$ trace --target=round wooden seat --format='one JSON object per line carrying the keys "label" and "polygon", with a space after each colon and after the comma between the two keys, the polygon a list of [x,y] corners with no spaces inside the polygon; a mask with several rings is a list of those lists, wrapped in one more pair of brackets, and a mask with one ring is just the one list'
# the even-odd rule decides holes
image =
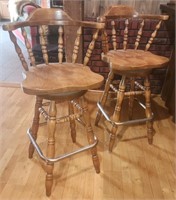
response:
{"label": "round wooden seat", "polygon": [[23,91],[28,94],[35,95],[58,94],[69,92],[69,93],[74,91],[74,92],[82,90],[94,89],[99,87],[101,86],[103,82],[103,78],[102,76],[91,71],[90,68],[81,64],[65,63],[57,64],[59,63],[51,63],[48,65],[43,64],[36,66],[38,67],[31,67],[26,73],[26,77],[22,84]]}
{"label": "round wooden seat", "polygon": [[143,70],[148,69],[146,70],[157,68],[165,67],[169,61],[169,59],[165,57],[157,55],[154,54],[148,51],[140,50],[129,49],[125,50],[121,49],[119,50],[111,50],[106,54],[102,54],[102,60],[109,63],[113,63],[109,66],[114,70],[121,71],[139,70]]}

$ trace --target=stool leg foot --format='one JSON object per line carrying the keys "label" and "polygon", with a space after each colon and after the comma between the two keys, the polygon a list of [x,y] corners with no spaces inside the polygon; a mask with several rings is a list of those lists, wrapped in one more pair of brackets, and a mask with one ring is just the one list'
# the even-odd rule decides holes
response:
{"label": "stool leg foot", "polygon": [[[113,72],[110,72],[107,79],[105,86],[105,88],[100,101],[102,107],[104,107],[105,103],[106,103],[110,87],[110,85],[114,77],[114,76]],[[95,121],[95,124],[97,127],[100,120],[102,114],[100,110],[98,110],[97,113]]]}
{"label": "stool leg foot", "polygon": [[147,130],[148,138],[148,142],[149,144],[153,144],[153,134],[152,123],[150,122],[148,123],[147,124]]}
{"label": "stool leg foot", "polygon": [[147,128],[148,142],[149,144],[153,144],[153,122],[152,121],[148,121],[147,124]]}
{"label": "stool leg foot", "polygon": [[[48,196],[48,198],[51,194],[51,192],[53,184],[53,174],[47,173],[46,178],[45,184],[46,190],[46,196]],[[53,171],[54,165],[55,164],[48,163],[47,166],[47,171]]]}
{"label": "stool leg foot", "polygon": [[[90,144],[94,143],[94,139],[95,141],[93,130],[91,125],[89,112],[88,110],[88,106],[86,101],[83,96],[81,99],[81,103],[83,108],[83,114],[84,120],[86,124],[87,137],[89,144]],[[97,154],[97,150],[96,146],[91,149],[92,159],[96,173],[100,173],[100,166],[99,159]]]}
{"label": "stool leg foot", "polygon": [[95,121],[95,126],[98,126],[98,124],[100,120],[101,116],[101,113],[98,109]]}
{"label": "stool leg foot", "polygon": [[109,145],[109,151],[112,152],[113,147],[115,143],[116,133],[116,132],[118,128],[117,126],[113,126],[111,130],[110,138]]}
{"label": "stool leg foot", "polygon": [[[119,89],[117,93],[117,100],[113,115],[113,121],[118,122],[120,121],[120,117],[122,104],[124,98],[125,86],[125,81],[126,77],[124,76],[123,75],[119,85]],[[113,124],[110,131],[110,135],[109,150],[111,152],[113,148],[115,141],[116,134],[118,127],[117,125]]]}
{"label": "stool leg foot", "polygon": [[[150,83],[148,75],[145,79],[144,84],[145,88],[145,92],[146,108],[146,117],[149,118],[152,116],[151,105],[151,96]],[[148,139],[148,143],[151,144],[153,143],[153,120],[151,121],[147,121],[147,131]]]}
{"label": "stool leg foot", "polygon": [[[47,153],[47,157],[50,158],[54,158],[55,154],[55,138],[56,120],[56,113],[57,113],[56,109],[56,105],[55,101],[51,101],[50,103],[49,110],[49,118],[47,123],[48,127],[48,136]],[[49,196],[50,196],[53,183],[53,175],[54,163],[47,162],[46,165],[46,179],[45,183],[46,189],[46,195]]]}
{"label": "stool leg foot", "polygon": [[[39,118],[40,114],[39,109],[42,105],[42,99],[38,97],[36,97],[35,109],[34,114],[32,125],[31,130],[32,136],[36,141],[37,137],[37,134],[39,126]],[[32,158],[33,156],[34,151],[34,147],[32,143],[30,143],[29,148],[29,158]]]}
{"label": "stool leg foot", "polygon": [[100,164],[99,160],[98,155],[93,155],[95,153],[92,153],[92,158],[93,163],[95,170],[97,174],[100,173]]}

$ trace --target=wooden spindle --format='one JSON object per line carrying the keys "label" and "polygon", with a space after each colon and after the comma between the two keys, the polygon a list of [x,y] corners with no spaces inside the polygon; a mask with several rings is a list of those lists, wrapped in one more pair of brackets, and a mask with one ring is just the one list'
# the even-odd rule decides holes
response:
{"label": "wooden spindle", "polygon": [[[48,136],[47,153],[47,157],[50,158],[54,158],[55,154],[55,139],[56,121],[56,113],[57,115],[56,105],[55,101],[51,101],[50,103],[49,110],[49,116],[47,124],[48,124]],[[46,186],[46,195],[49,196],[50,196],[51,192],[51,190],[53,183],[53,175],[54,163],[48,162],[46,164],[46,173],[47,171],[45,184]]]}
{"label": "wooden spindle", "polygon": [[[74,115],[74,108],[73,104],[70,102],[68,102],[69,113],[70,119],[69,118],[70,126],[72,141],[75,142],[76,142],[76,125],[74,116],[76,117],[78,116]],[[72,116],[74,117],[71,117]]]}
{"label": "wooden spindle", "polygon": [[36,66],[35,59],[35,57],[34,57],[30,42],[29,41],[27,37],[27,35],[26,31],[24,27],[21,28],[21,29],[23,37],[24,37],[25,44],[27,49],[31,64],[33,65],[31,66]]}
{"label": "wooden spindle", "polygon": [[[114,74],[112,70],[111,70],[109,74],[108,73],[108,78],[107,78],[104,91],[102,96],[100,100],[102,106],[104,107],[107,100],[110,88],[110,86],[114,78]],[[95,125],[97,126],[100,120],[102,114],[100,110],[98,109],[97,115],[95,121]]]}
{"label": "wooden spindle", "polygon": [[16,51],[20,60],[25,71],[26,71],[30,70],[28,69],[28,65],[21,50],[21,49],[17,43],[17,39],[11,30],[10,32],[9,30],[9,34],[10,38],[14,45]]}
{"label": "wooden spindle", "polygon": [[146,46],[145,51],[148,51],[153,41],[156,36],[157,32],[161,25],[162,20],[160,20],[158,24],[157,24],[153,33],[152,33],[150,38]]}
{"label": "wooden spindle", "polygon": [[[88,104],[85,98],[83,96],[81,99],[80,97],[80,101],[83,109],[83,118],[85,122],[86,126],[85,126],[87,133],[87,137],[89,144],[90,144],[94,143],[95,139],[93,129],[92,129],[90,116],[88,108]],[[99,159],[97,154],[97,150],[96,146],[92,148],[91,149],[92,159],[96,173],[100,173],[100,166]]]}
{"label": "wooden spindle", "polygon": [[77,31],[77,36],[75,41],[74,46],[72,57],[72,63],[75,63],[77,59],[79,50],[80,42],[80,40],[82,32],[82,28],[80,26]]}
{"label": "wooden spindle", "polygon": [[[119,89],[117,95],[117,100],[113,115],[112,120],[113,118],[113,121],[119,122],[120,120],[120,115],[122,107],[122,103],[124,98],[125,88],[126,87],[125,84],[126,77],[124,76],[123,75],[119,85]],[[110,131],[110,135],[109,150],[111,152],[115,142],[116,133],[118,128],[118,126],[114,124],[113,123]]]}
{"label": "wooden spindle", "polygon": [[47,35],[48,37],[49,30],[47,25],[43,25],[42,28],[43,26],[44,36],[44,37],[46,45],[48,44],[48,40]]}
{"label": "wooden spindle", "polygon": [[63,59],[63,27],[61,26],[59,26],[58,31],[59,36],[58,39],[58,57],[59,63],[62,63]]}
{"label": "wooden spindle", "polygon": [[106,54],[109,50],[108,41],[107,37],[107,33],[104,28],[102,31],[101,40],[102,38],[102,49],[104,54]]}
{"label": "wooden spindle", "polygon": [[125,49],[126,51],[127,47],[128,33],[128,29],[129,21],[127,18],[125,21],[124,37],[123,46],[124,51]]}
{"label": "wooden spindle", "polygon": [[[56,123],[59,124],[59,123],[70,122],[79,118],[82,116],[81,113],[77,113],[73,114],[70,114],[66,116],[58,118],[57,119]],[[73,128],[72,124],[70,127],[72,126],[72,128]],[[72,136],[72,132],[71,130],[71,134]],[[73,140],[73,137],[72,138]]]}
{"label": "wooden spindle", "polygon": [[142,35],[144,23],[144,20],[142,20],[141,24],[140,22],[140,27],[138,31],[137,37],[135,43],[135,48],[134,49],[136,50],[138,48],[140,40]]}
{"label": "wooden spindle", "polygon": [[116,50],[117,48],[116,35],[115,23],[114,19],[112,22],[111,20],[112,30],[112,41],[113,49]]}
{"label": "wooden spindle", "polygon": [[112,84],[110,84],[110,88],[116,93],[118,92],[118,89]]}
{"label": "wooden spindle", "polygon": [[[151,118],[152,117],[151,102],[151,96],[150,81],[148,76],[147,76],[144,81],[145,91],[145,96],[146,106],[145,113],[147,118]],[[149,121],[147,121],[147,130],[148,140],[149,144],[152,144],[153,140],[153,120]]]}
{"label": "wooden spindle", "polygon": [[46,40],[44,36],[44,30],[42,26],[39,26],[40,41],[41,48],[43,56],[43,57],[45,64],[48,64],[48,56],[47,51]]}
{"label": "wooden spindle", "polygon": [[[43,99],[38,96],[36,96],[36,100],[35,105],[34,115],[32,124],[31,129],[32,136],[34,139],[35,140],[37,139],[37,135],[39,127],[40,115],[39,109],[41,108]],[[29,158],[32,158],[33,156],[34,151],[34,147],[32,143],[30,143],[29,148]]]}
{"label": "wooden spindle", "polygon": [[85,56],[84,59],[83,65],[86,66],[89,61],[89,59],[91,55],[95,45],[95,42],[98,37],[99,30],[96,30],[94,34],[93,33],[93,38],[90,44],[89,45]]}

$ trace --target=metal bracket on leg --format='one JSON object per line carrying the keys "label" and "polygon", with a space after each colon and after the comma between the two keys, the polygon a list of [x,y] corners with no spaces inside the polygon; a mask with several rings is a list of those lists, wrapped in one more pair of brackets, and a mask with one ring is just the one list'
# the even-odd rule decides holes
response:
{"label": "metal bracket on leg", "polygon": [[[99,103],[98,101],[97,105],[103,115],[107,121],[114,125],[114,124],[118,126],[122,125],[126,125],[140,123],[153,120],[154,115],[152,112],[152,116],[148,118],[138,119],[134,120],[130,120],[121,122],[116,122],[110,119],[110,118],[101,105],[100,101]],[[139,104],[142,108],[146,109],[145,105],[138,100],[137,100]]]}
{"label": "metal bracket on leg", "polygon": [[41,159],[47,162],[49,162],[53,163],[61,160],[71,156],[82,152],[90,149],[96,146],[98,142],[98,140],[96,136],[94,136],[94,143],[81,148],[72,152],[58,156],[54,158],[48,158],[45,156],[44,155],[39,146],[34,139],[31,133],[31,131],[29,128],[27,131],[27,135],[28,135],[30,140],[38,154]]}

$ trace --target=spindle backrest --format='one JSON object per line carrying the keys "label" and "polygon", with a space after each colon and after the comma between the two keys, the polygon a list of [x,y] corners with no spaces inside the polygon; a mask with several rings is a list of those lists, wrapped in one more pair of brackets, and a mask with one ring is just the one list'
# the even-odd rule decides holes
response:
{"label": "spindle backrest", "polygon": [[27,26],[33,27],[37,27],[39,32],[41,49],[42,51],[43,57],[45,64],[49,64],[48,60],[48,56],[46,34],[46,27],[53,26],[58,29],[58,56],[59,64],[66,60],[64,57],[64,53],[67,49],[64,48],[64,44],[67,42],[65,38],[66,38],[66,34],[64,32],[65,26],[74,26],[78,27],[78,28],[73,49],[72,59],[72,63],[76,63],[79,51],[81,36],[83,32],[83,28],[85,27],[93,29],[93,34],[92,39],[89,45],[83,61],[83,63],[86,67],[94,47],[100,29],[104,28],[104,23],[88,22],[79,21],[75,21],[66,13],[62,9],[43,8],[39,8],[32,12],[31,14],[26,20],[22,22],[10,23],[3,26],[3,29],[9,31],[10,36],[11,40],[14,44],[17,53],[21,61],[23,67],[27,72],[29,67],[26,60],[24,55],[19,45],[18,44],[17,39],[13,32],[13,30],[20,28],[22,32],[30,61],[31,66],[36,66],[36,62],[31,46],[29,36],[28,38],[29,33],[27,33],[26,28]]}
{"label": "spindle backrest", "polygon": [[[104,31],[103,38],[103,47],[104,53],[108,52],[111,47],[115,50],[119,49],[123,49],[126,50],[127,48],[134,49],[144,49],[145,51],[149,50],[150,47],[157,34],[158,30],[161,26],[162,21],[168,19],[168,15],[156,15],[140,14],[135,11],[132,7],[124,5],[116,5],[118,6],[113,6],[109,8],[107,12],[101,17],[98,20],[102,22],[106,22],[106,31]],[[108,35],[109,35],[111,39],[110,40],[111,45],[112,46],[108,45]]]}

